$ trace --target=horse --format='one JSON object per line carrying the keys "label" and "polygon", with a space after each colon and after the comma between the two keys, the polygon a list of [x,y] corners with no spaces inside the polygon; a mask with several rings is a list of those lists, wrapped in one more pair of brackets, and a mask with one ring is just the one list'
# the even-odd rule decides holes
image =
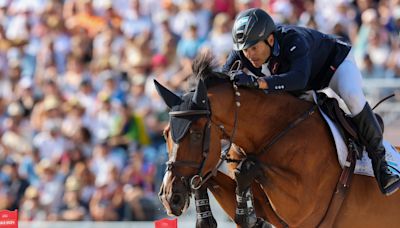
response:
{"label": "horse", "polygon": [[203,55],[194,60],[192,67],[193,73],[197,78],[195,89],[180,97],[155,81],[156,87],[166,104],[171,108],[169,125],[165,128],[164,132],[169,158],[166,170],[160,190],[159,197],[168,214],[178,216],[185,212],[190,202],[191,187],[203,185],[207,187],[230,218],[234,220],[236,206],[235,189],[236,183],[231,173],[236,167],[236,163],[231,163],[228,174],[216,170],[221,160],[221,140],[230,140],[233,145],[228,153],[230,159],[240,159],[244,156],[236,151],[241,148],[245,155],[253,155],[263,164],[266,181],[261,183],[253,182],[251,186],[254,197],[254,205],[257,216],[279,227],[400,227],[400,190],[389,196],[382,195],[373,176],[354,175],[348,192],[336,216],[326,225],[322,225],[334,194],[342,169],[339,164],[335,146],[330,130],[319,111],[312,112],[299,123],[269,145],[268,152],[260,154],[260,150],[291,123],[313,106],[311,102],[300,99],[288,92],[268,93],[260,90],[235,87],[225,74],[217,72],[211,56]]}

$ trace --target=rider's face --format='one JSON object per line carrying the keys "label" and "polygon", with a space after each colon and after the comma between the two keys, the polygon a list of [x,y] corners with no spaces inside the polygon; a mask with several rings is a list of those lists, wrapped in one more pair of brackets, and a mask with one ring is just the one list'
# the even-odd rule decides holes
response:
{"label": "rider's face", "polygon": [[[251,62],[254,67],[258,68],[262,66],[267,60],[271,54],[271,48],[264,42],[266,41],[259,41],[259,42],[252,46],[248,48],[243,50],[243,52],[246,58]],[[267,41],[271,44],[270,37],[269,37]],[[273,44],[273,39],[272,42]]]}

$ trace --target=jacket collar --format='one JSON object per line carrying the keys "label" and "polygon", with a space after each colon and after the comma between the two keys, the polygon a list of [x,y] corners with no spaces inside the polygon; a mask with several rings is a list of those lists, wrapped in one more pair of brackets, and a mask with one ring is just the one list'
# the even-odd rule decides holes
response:
{"label": "jacket collar", "polygon": [[276,57],[279,56],[280,50],[280,46],[276,39],[276,37],[274,34],[274,41],[272,55]]}

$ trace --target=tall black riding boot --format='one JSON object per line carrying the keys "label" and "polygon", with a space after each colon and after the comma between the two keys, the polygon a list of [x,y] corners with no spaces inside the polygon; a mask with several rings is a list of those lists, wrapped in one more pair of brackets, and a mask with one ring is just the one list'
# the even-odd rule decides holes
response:
{"label": "tall black riding boot", "polygon": [[374,113],[368,103],[366,104],[361,112],[352,119],[357,126],[359,136],[362,142],[366,148],[368,155],[372,161],[372,165],[376,179],[378,183],[379,187],[383,194],[389,195],[395,192],[400,186],[400,176],[392,172],[389,168],[385,158],[385,149],[382,142],[383,139],[382,132]]}

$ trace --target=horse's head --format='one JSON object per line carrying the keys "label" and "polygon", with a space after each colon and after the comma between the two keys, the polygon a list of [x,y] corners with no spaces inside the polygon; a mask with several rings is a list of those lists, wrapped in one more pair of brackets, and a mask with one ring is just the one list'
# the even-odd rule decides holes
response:
{"label": "horse's head", "polygon": [[[218,127],[211,123],[211,112],[209,107],[206,87],[203,81],[199,79],[196,90],[195,90],[180,97],[171,92],[156,81],[155,82],[156,87],[160,95],[171,110],[169,126],[164,131],[164,135],[166,140],[169,159],[167,163],[167,168],[159,194],[160,199],[166,209],[168,214],[179,216],[186,210],[189,204],[192,190],[200,187],[204,182],[205,176],[211,175],[211,171],[217,164],[219,157],[220,144]],[[209,151],[216,151],[212,153]]]}

